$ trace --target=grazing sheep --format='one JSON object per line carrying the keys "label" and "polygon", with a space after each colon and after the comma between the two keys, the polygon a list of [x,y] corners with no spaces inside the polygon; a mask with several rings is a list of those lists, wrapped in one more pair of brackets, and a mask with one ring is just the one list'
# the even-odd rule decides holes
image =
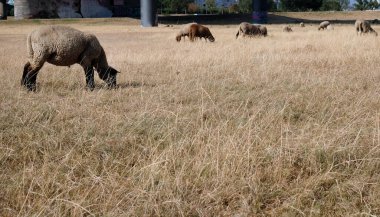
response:
{"label": "grazing sheep", "polygon": [[357,34],[362,35],[363,33],[367,34],[365,33],[370,33],[375,35],[376,36],[378,35],[376,31],[373,29],[372,28],[369,22],[370,21],[360,20],[356,20],[355,25],[355,29],[356,27]]}
{"label": "grazing sheep", "polygon": [[189,37],[192,42],[197,38],[201,38],[199,39],[205,38],[206,42],[208,39],[210,42],[214,42],[215,40],[215,39],[208,28],[199,24],[191,24],[189,30]]}
{"label": "grazing sheep", "polygon": [[328,25],[329,27],[330,23],[329,21],[324,21],[322,22],[321,22],[318,28],[318,30],[323,30],[327,28]]}
{"label": "grazing sheep", "polygon": [[106,82],[109,87],[116,87],[116,76],[118,71],[108,65],[107,59],[104,50],[97,39],[94,35],[85,33],[69,27],[61,26],[45,26],[33,31],[28,35],[27,42],[27,48],[29,56],[29,61],[25,64],[22,77],[21,84],[27,87],[31,91],[35,91],[37,74],[44,64],[46,62],[59,66],[69,66],[77,63],[81,65],[85,72],[86,82],[87,86],[90,90],[94,90],[94,67],[98,73],[100,78]]}
{"label": "grazing sheep", "polygon": [[182,38],[182,36],[185,41],[186,36],[189,37],[190,27],[191,25],[196,24],[198,23],[192,22],[194,23],[189,23],[184,25],[177,34],[176,37],[176,41],[179,42],[180,42]]}
{"label": "grazing sheep", "polygon": [[283,28],[283,32],[292,32],[293,31],[291,27],[289,26],[284,26]]}
{"label": "grazing sheep", "polygon": [[305,27],[305,25],[302,21],[300,24],[300,27]]}
{"label": "grazing sheep", "polygon": [[239,27],[238,31],[236,35],[236,40],[241,33],[242,35],[242,37],[249,36],[267,36],[267,28],[264,26],[258,25],[254,25],[246,22],[242,22],[239,26]]}

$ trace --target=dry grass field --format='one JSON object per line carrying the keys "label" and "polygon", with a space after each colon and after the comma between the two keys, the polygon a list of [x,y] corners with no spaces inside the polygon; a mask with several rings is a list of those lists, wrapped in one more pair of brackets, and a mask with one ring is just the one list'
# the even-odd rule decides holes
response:
{"label": "dry grass field", "polygon": [[176,42],[174,37],[180,26],[143,29],[137,25],[78,23],[67,24],[78,29],[96,34],[105,49],[110,64],[122,72],[118,78],[119,89],[112,90],[105,89],[101,80],[96,76],[96,89],[92,92],[85,90],[85,75],[80,66],[58,67],[47,64],[43,67],[37,80],[37,93],[28,92],[20,86],[23,65],[27,62],[26,47],[26,35],[41,24],[37,23],[21,24],[16,23],[0,24],[0,216],[330,216],[380,216],[380,37],[357,36],[352,25],[336,25],[334,31],[317,31],[317,26],[293,27],[294,33],[282,33],[282,25],[268,25],[269,37],[235,40],[236,26],[209,26],[217,42]]}

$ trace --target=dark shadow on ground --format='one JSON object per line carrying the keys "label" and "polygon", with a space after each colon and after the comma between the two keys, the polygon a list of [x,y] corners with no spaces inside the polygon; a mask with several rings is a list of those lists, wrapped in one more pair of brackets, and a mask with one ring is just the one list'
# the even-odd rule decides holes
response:
{"label": "dark shadow on ground", "polygon": [[154,87],[157,85],[155,84],[150,84],[142,82],[132,81],[131,82],[121,83],[117,85],[117,89],[120,88],[122,89],[127,88],[136,88],[145,86],[148,87]]}

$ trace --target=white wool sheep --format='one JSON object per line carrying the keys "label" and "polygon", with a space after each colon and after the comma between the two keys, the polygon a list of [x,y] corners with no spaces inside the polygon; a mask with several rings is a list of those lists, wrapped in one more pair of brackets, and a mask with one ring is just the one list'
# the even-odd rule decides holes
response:
{"label": "white wool sheep", "polygon": [[238,38],[238,37],[241,33],[243,37],[248,36],[267,36],[267,28],[264,26],[258,25],[254,25],[247,22],[241,22],[239,26],[238,31],[236,34],[236,38]]}
{"label": "white wool sheep", "polygon": [[194,24],[198,24],[194,22],[192,23],[190,23],[183,25],[179,32],[177,33],[176,37],[176,41],[179,42],[181,41],[182,37],[183,37],[185,41],[185,38],[186,36],[189,37],[190,30],[190,26]]}
{"label": "white wool sheep", "polygon": [[376,36],[378,35],[376,31],[372,28],[369,22],[370,21],[360,20],[356,20],[355,24],[355,28],[357,32],[357,34],[362,35],[364,33],[371,33],[375,35]]}
{"label": "white wool sheep", "polygon": [[60,26],[45,26],[33,31],[28,35],[27,42],[27,48],[29,56],[29,61],[25,64],[21,84],[34,91],[36,88],[36,80],[38,72],[46,62],[59,66],[69,66],[77,63],[81,65],[85,71],[87,87],[92,91],[94,88],[94,68],[98,71],[99,77],[107,83],[109,87],[116,87],[116,76],[118,71],[108,65],[107,59],[104,50],[97,39],[94,35],[85,33],[70,27]]}
{"label": "white wool sheep", "polygon": [[327,28],[330,24],[330,22],[328,21],[324,21],[322,22],[321,22],[318,28],[318,30],[323,30]]}

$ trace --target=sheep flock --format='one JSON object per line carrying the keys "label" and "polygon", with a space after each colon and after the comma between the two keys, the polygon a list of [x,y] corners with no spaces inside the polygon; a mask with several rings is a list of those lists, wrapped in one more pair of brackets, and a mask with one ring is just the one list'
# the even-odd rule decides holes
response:
{"label": "sheep flock", "polygon": [[[93,90],[95,85],[94,78],[94,68],[98,73],[99,77],[104,80],[109,88],[116,88],[116,76],[119,72],[108,64],[105,52],[95,35],[82,32],[71,27],[59,26],[45,26],[31,32],[27,38],[27,51],[29,59],[24,68],[21,81],[21,85],[25,86],[29,91],[36,91],[36,79],[39,71],[46,62],[59,66],[70,66],[74,64],[80,64],[85,72],[86,81],[86,85],[89,90]],[[194,22],[183,25],[177,33],[175,37],[177,42],[184,41],[187,36],[191,42],[204,38],[206,42],[215,42],[215,38],[208,27]],[[256,38],[268,36],[268,30],[266,26],[257,24],[251,24],[247,22],[243,22],[239,24],[237,32],[235,36],[237,40],[239,36],[243,37]],[[372,34],[377,36],[377,32],[371,26],[369,21],[358,19],[355,23],[355,28],[358,35],[367,34]],[[334,30],[333,25],[328,21],[323,21],[318,25],[318,30]],[[283,32],[293,32],[292,26],[287,25],[283,27]],[[302,21],[299,25],[302,28],[306,26]]]}

